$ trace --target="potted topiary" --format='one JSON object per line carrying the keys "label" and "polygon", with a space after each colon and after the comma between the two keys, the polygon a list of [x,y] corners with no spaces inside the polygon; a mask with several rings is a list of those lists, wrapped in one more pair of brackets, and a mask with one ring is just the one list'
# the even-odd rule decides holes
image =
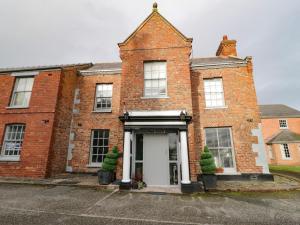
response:
{"label": "potted topiary", "polygon": [[200,164],[202,172],[202,179],[204,186],[205,190],[216,188],[217,176],[216,178],[215,172],[216,168],[214,160],[212,155],[207,146],[205,146],[204,151],[201,155]]}
{"label": "potted topiary", "polygon": [[105,185],[110,184],[113,180],[114,175],[114,171],[115,171],[119,154],[117,146],[114,146],[112,150],[112,151],[107,153],[104,160],[102,164],[102,168],[98,171],[98,179],[100,184],[104,184]]}

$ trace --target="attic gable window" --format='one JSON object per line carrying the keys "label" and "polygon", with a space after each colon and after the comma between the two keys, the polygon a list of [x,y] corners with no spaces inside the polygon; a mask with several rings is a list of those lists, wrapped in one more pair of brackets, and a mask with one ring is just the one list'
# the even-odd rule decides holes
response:
{"label": "attic gable window", "polygon": [[288,127],[287,120],[283,119],[285,120],[279,120],[279,125],[280,129],[287,129]]}
{"label": "attic gable window", "polygon": [[167,81],[166,62],[145,62],[144,65],[144,97],[166,97],[167,93]]}

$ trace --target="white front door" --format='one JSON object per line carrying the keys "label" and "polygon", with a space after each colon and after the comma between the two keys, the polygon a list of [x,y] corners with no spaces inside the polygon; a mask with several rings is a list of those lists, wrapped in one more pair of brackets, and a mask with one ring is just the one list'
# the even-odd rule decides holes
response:
{"label": "white front door", "polygon": [[144,157],[143,172],[144,170],[143,178],[144,182],[149,186],[154,185],[170,185],[169,164],[169,140],[167,134],[144,134],[143,143],[143,153]]}

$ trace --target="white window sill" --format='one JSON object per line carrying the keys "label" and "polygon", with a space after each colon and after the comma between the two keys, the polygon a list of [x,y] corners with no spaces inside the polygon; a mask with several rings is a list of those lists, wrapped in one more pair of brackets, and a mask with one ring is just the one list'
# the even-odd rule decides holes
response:
{"label": "white window sill", "polygon": [[280,129],[288,129],[288,127],[280,127]]}
{"label": "white window sill", "polygon": [[96,113],[111,113],[112,111],[112,109],[108,109],[106,110],[94,110],[91,112]]}
{"label": "white window sill", "polygon": [[27,109],[30,107],[26,106],[10,106],[6,107],[6,109]]}
{"label": "white window sill", "polygon": [[292,160],[292,158],[281,158],[284,160]]}
{"label": "white window sill", "polygon": [[103,163],[94,163],[86,165],[87,168],[101,168],[102,164]]}
{"label": "white window sill", "polygon": [[145,96],[141,97],[141,99],[167,99],[171,97],[168,96]]}
{"label": "white window sill", "polygon": [[227,106],[222,106],[218,107],[206,107],[204,108],[208,110],[221,109],[226,109],[229,107]]}
{"label": "white window sill", "polygon": [[19,162],[20,161],[20,157],[19,156],[17,157],[11,157],[1,156],[0,158],[0,162]]}

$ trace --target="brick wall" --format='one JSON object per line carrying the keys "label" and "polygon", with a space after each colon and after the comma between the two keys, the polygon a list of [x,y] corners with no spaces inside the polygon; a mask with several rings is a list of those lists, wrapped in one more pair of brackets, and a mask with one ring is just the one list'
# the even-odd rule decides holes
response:
{"label": "brick wall", "polygon": [[55,119],[53,133],[52,144],[51,149],[51,153],[48,165],[48,175],[51,176],[56,174],[65,172],[66,163],[67,157],[67,153],[69,142],[69,137],[71,124],[73,103],[75,89],[77,82],[77,71],[75,68],[63,70],[61,76],[61,80],[59,88],[59,92],[57,98],[58,100],[56,108]]}
{"label": "brick wall", "polygon": [[[72,131],[74,134],[74,141],[69,142],[75,147],[72,151],[72,158],[68,161],[68,165],[72,167],[72,172],[94,172],[100,168],[95,168],[89,167],[89,161],[91,137],[91,133],[92,129],[109,129],[109,149],[116,145],[122,150],[123,146],[121,141],[123,137],[122,123],[119,121],[120,99],[120,74],[107,75],[97,74],[98,75],[82,76],[78,77],[77,88],[80,91],[76,98],[80,103],[74,105],[73,121],[72,126]],[[112,112],[108,113],[94,112],[94,105],[96,90],[96,84],[100,84],[105,83],[113,84]],[[118,173],[118,177],[120,178],[120,173]]]}
{"label": "brick wall", "polygon": [[5,125],[13,123],[22,123],[26,125],[23,145],[20,157],[20,161],[16,162],[0,161],[0,176],[11,176],[34,177],[45,177],[47,169],[49,151],[51,144],[51,137],[54,120],[54,115],[56,103],[60,80],[60,70],[53,71],[41,72],[35,77],[29,107],[30,108],[22,109],[13,109],[5,108],[9,105],[12,92],[14,85],[15,77],[9,75],[0,75],[0,86],[1,90],[6,90],[1,93],[0,106],[0,128],[1,146],[3,142],[5,130]]}
{"label": "brick wall", "polygon": [[[262,172],[261,167],[256,166],[255,156],[257,156],[252,149],[252,144],[257,144],[257,138],[252,136],[251,130],[257,128],[260,122],[259,113],[252,74],[252,66],[250,62],[248,66],[232,68],[209,69],[195,70],[192,71],[192,82],[193,100],[195,135],[195,140],[196,152],[200,152],[203,148],[205,143],[205,139],[204,128],[213,127],[232,127],[232,132],[234,149],[237,171],[246,173],[251,172]],[[205,103],[203,79],[208,78],[214,78],[219,76],[223,81],[225,103],[226,107],[218,109],[206,109]]]}
{"label": "brick wall", "polygon": [[[272,149],[273,155],[273,159],[270,158],[270,163],[273,165],[282,165],[299,166],[300,164],[300,142],[298,143],[288,143],[288,146],[291,158],[289,159],[283,159],[281,151],[280,144],[273,144],[267,147],[268,150],[270,146]],[[268,154],[270,154],[269,151]]]}
{"label": "brick wall", "polygon": [[265,140],[273,136],[282,130],[282,129],[279,128],[279,119],[286,119],[288,124],[288,129],[293,132],[300,134],[300,118],[262,118],[263,133],[264,137]]}

